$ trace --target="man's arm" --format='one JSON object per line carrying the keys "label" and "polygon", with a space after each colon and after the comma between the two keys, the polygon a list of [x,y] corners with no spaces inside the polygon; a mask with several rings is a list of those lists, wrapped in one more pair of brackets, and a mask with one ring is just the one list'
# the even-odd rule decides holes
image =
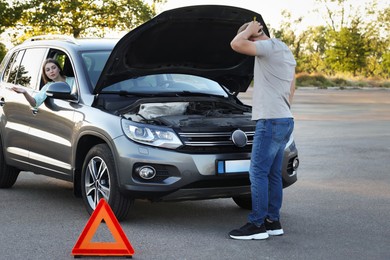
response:
{"label": "man's arm", "polygon": [[230,44],[232,49],[237,52],[243,54],[251,56],[255,56],[257,55],[255,43],[251,40],[251,37],[257,37],[259,36],[259,32],[262,28],[262,27],[259,22],[254,21],[249,23],[248,23],[246,28],[242,31],[237,34]]}
{"label": "man's arm", "polygon": [[296,84],[295,83],[296,79],[295,81],[295,75],[291,83],[290,89],[289,102],[290,106],[292,105],[293,97],[295,93]]}

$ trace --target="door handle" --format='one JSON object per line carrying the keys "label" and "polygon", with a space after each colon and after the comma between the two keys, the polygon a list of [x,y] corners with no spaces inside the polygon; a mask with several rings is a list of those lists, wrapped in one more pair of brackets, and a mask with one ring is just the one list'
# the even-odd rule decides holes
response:
{"label": "door handle", "polygon": [[31,108],[32,114],[35,115],[38,113],[38,108]]}

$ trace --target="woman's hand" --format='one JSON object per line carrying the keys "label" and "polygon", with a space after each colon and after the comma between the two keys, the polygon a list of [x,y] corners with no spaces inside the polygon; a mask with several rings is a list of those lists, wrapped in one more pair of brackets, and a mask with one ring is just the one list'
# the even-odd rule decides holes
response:
{"label": "woman's hand", "polygon": [[11,89],[17,93],[23,94],[26,99],[30,104],[33,107],[37,106],[36,105],[36,100],[30,95],[26,89],[21,87],[15,86],[11,87]]}
{"label": "woman's hand", "polygon": [[22,94],[26,93],[26,90],[23,88],[15,86],[14,85],[11,89],[17,93],[22,93]]}

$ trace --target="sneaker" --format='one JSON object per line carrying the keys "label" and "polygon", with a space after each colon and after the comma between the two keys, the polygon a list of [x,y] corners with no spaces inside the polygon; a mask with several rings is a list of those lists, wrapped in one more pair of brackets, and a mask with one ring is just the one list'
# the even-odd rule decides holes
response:
{"label": "sneaker", "polygon": [[266,230],[264,224],[263,224],[259,227],[252,223],[248,223],[238,229],[232,230],[229,234],[230,237],[234,239],[245,240],[250,240],[252,239],[257,240],[266,239],[270,236],[269,235]]}
{"label": "sneaker", "polygon": [[274,221],[270,222],[270,220],[266,219],[264,222],[265,227],[268,234],[272,236],[279,236],[284,234],[284,232],[279,221]]}

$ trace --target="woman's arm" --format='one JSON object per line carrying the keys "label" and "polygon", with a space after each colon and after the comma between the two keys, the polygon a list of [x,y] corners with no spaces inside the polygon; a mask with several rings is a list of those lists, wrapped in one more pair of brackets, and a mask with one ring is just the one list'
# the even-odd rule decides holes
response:
{"label": "woman's arm", "polygon": [[30,104],[33,107],[37,106],[36,105],[36,100],[26,91],[27,90],[21,87],[13,86],[12,89],[14,91],[17,93],[19,93],[23,94],[26,99]]}

